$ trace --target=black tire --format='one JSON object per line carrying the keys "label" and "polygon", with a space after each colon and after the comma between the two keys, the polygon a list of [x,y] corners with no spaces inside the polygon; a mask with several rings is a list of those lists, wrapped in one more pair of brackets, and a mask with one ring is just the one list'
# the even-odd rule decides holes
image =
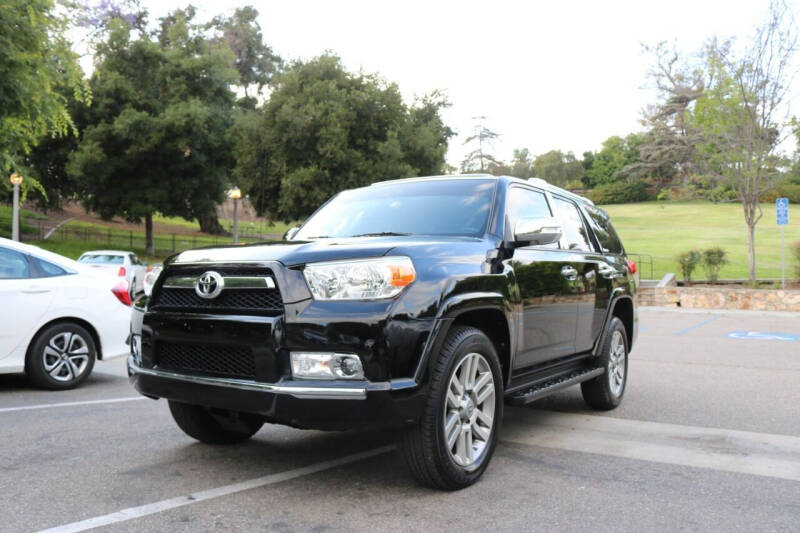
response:
{"label": "black tire", "polygon": [[97,356],[96,346],[92,335],[82,326],[72,322],[61,322],[52,325],[39,332],[31,342],[26,357],[26,372],[30,380],[35,386],[50,390],[66,390],[75,388],[85,381],[91,373]]}
{"label": "black tire", "polygon": [[262,426],[264,422],[262,418],[254,414],[218,409],[213,409],[201,406],[171,401],[168,402],[170,411],[174,420],[181,430],[189,436],[201,442],[209,444],[233,444],[245,441],[252,437]]}
{"label": "black tire", "polygon": [[[503,387],[502,372],[494,345],[484,333],[474,327],[454,326],[450,331],[437,358],[432,364],[427,402],[423,416],[419,424],[404,433],[398,447],[413,476],[421,483],[431,487],[446,490],[457,490],[471,485],[479,479],[487,467],[496,447],[503,410]],[[444,426],[446,414],[448,392],[454,372],[461,370],[459,364],[472,354],[480,354],[484,360],[479,365],[488,364],[494,389],[494,412],[488,438],[476,442],[483,448],[474,463],[466,467],[460,465],[447,443]],[[455,422],[454,429],[465,426],[467,418]],[[481,411],[476,400],[470,413]],[[475,442],[470,436],[470,450]]]}
{"label": "black tire", "polygon": [[[606,370],[602,375],[585,382],[581,383],[582,396],[587,404],[591,407],[598,410],[610,410],[616,408],[620,403],[623,397],[627,383],[629,365],[628,356],[629,347],[627,334],[622,321],[616,317],[612,317],[606,329],[606,333],[597,363]],[[624,364],[621,370],[613,357],[614,346],[620,346],[623,351],[621,357]],[[621,386],[612,387],[612,372],[618,369],[617,376],[621,373]]]}

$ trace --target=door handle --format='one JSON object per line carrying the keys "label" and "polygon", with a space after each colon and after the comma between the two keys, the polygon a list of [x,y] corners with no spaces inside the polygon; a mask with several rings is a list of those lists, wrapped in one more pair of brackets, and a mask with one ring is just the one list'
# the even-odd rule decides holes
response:
{"label": "door handle", "polygon": [[38,287],[34,286],[26,289],[23,289],[22,292],[26,294],[38,294],[47,293],[51,291],[52,290],[48,288]]}
{"label": "door handle", "polygon": [[563,266],[561,271],[562,276],[569,280],[576,280],[578,276],[578,271],[574,267],[568,266]]}
{"label": "door handle", "polygon": [[601,268],[600,267],[599,272],[601,276],[607,279],[614,279],[619,278],[624,276],[624,274],[614,269],[609,267]]}

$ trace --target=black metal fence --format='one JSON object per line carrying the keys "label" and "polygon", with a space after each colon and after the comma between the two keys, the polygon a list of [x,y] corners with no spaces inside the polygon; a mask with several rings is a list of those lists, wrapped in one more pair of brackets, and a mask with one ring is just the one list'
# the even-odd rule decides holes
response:
{"label": "black metal fence", "polygon": [[[49,239],[59,241],[85,241],[90,247],[143,251],[146,247],[145,235],[141,232],[98,227],[65,225],[56,228],[43,224],[29,226],[22,236],[22,241],[29,241]],[[155,233],[153,237],[154,245],[154,256],[164,256],[188,249],[206,246],[214,246],[232,244],[233,240],[229,235],[214,236],[198,234],[162,233]],[[281,236],[262,234],[240,234],[238,242],[253,242],[277,238]]]}
{"label": "black metal fence", "polygon": [[627,256],[636,263],[639,273],[640,279],[645,279],[650,280],[654,279],[654,273],[653,256],[649,254],[627,252]]}

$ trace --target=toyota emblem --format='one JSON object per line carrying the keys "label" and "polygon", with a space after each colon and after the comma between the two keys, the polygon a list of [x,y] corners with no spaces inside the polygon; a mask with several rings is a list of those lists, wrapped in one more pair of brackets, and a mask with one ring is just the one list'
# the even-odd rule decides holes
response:
{"label": "toyota emblem", "polygon": [[201,275],[195,282],[195,291],[198,296],[205,299],[211,299],[215,298],[220,294],[224,287],[224,278],[219,273],[212,271],[208,271]]}

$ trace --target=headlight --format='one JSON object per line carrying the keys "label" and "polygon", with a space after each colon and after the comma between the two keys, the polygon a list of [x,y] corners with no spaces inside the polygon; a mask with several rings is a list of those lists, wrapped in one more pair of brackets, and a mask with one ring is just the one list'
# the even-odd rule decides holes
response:
{"label": "headlight", "polygon": [[153,288],[159,276],[163,269],[163,267],[159,265],[148,268],[144,277],[143,282],[143,288],[145,295],[150,296]]}
{"label": "headlight", "polygon": [[394,297],[415,280],[416,275],[412,261],[407,257],[380,257],[340,262],[324,262],[308,264],[304,270],[304,275],[313,297],[318,300],[370,300]]}

